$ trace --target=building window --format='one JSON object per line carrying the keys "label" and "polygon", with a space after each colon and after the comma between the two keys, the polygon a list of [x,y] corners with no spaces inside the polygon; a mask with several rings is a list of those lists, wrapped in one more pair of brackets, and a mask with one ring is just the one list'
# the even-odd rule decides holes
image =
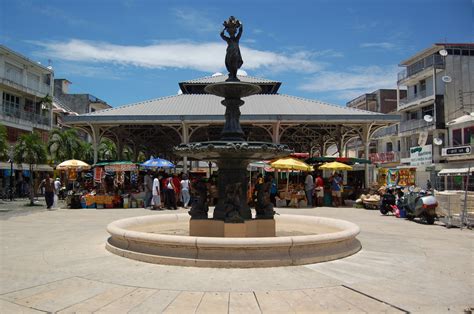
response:
{"label": "building window", "polygon": [[473,145],[474,143],[474,126],[472,127],[468,127],[464,128],[464,143],[462,144]]}
{"label": "building window", "polygon": [[417,120],[418,118],[418,113],[415,111],[411,112],[409,112],[408,115],[408,119],[411,120]]}
{"label": "building window", "polygon": [[393,151],[393,146],[392,142],[387,142],[386,145],[386,152],[390,152]]}
{"label": "building window", "polygon": [[418,86],[416,85],[413,86],[414,91],[414,95],[417,95],[418,90]]}
{"label": "building window", "polygon": [[3,92],[3,110],[6,114],[11,116],[13,115],[17,115],[19,114],[20,98],[17,96],[7,93]]}
{"label": "building window", "polygon": [[426,80],[421,80],[420,83],[420,92],[422,92],[426,91]]}
{"label": "building window", "polygon": [[397,142],[397,151],[400,152],[401,150],[401,142],[399,139]]}
{"label": "building window", "polygon": [[452,131],[453,137],[453,146],[462,145],[462,129],[456,129]]}

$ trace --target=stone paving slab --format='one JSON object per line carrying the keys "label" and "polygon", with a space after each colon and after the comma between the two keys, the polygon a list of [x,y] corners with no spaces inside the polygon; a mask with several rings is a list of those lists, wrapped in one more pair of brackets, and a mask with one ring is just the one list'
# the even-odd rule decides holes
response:
{"label": "stone paving slab", "polygon": [[196,313],[284,313],[347,312],[353,313],[370,312],[460,312],[474,305],[473,260],[474,233],[470,230],[447,229],[439,225],[429,226],[392,217],[381,216],[378,212],[352,208],[276,209],[282,213],[313,215],[343,219],[356,223],[362,228],[358,238],[364,247],[356,254],[338,261],[301,266],[251,269],[218,269],[154,265],[126,259],[109,253],[103,248],[108,235],[104,227],[111,221],[128,217],[166,213],[149,211],[142,209],[79,210],[36,211],[14,215],[14,208],[0,213],[0,313],[26,313],[47,312],[76,313],[104,312],[125,313]]}

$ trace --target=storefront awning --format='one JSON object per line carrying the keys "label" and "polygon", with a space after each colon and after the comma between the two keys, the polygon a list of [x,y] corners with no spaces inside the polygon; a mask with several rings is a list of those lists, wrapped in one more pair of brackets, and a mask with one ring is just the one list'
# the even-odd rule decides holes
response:
{"label": "storefront awning", "polygon": [[471,176],[474,171],[474,168],[471,168],[470,170],[467,168],[453,168],[449,169],[442,169],[438,174],[438,176],[466,176],[468,173],[469,170]]}
{"label": "storefront awning", "polygon": [[[46,164],[39,164],[33,166],[33,171],[46,171],[51,172],[55,170],[50,166]],[[16,170],[29,170],[29,164],[24,163],[20,164],[14,163],[13,165],[13,169]],[[10,170],[11,168],[11,164],[7,162],[0,162],[0,169],[5,170]]]}

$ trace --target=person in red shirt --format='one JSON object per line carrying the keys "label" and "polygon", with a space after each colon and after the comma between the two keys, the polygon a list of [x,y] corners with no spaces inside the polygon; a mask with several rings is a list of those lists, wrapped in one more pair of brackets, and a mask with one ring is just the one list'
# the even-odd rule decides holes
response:
{"label": "person in red shirt", "polygon": [[317,205],[315,206],[323,206],[324,192],[324,181],[320,173],[318,173],[315,180],[315,193],[317,200]]}
{"label": "person in red shirt", "polygon": [[174,173],[173,178],[173,183],[175,191],[175,197],[176,203],[182,203],[181,200],[181,183],[180,185],[181,180],[176,173],[175,175]]}

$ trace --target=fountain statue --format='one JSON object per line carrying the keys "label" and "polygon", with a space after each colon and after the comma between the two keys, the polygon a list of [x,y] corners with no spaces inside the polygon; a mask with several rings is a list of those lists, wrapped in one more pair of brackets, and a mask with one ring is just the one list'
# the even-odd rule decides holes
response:
{"label": "fountain statue", "polygon": [[[224,28],[220,35],[228,44],[225,60],[226,67],[229,72],[228,79],[224,82],[215,83],[205,87],[205,92],[224,98],[221,102],[226,108],[225,113],[225,122],[219,141],[182,144],[174,149],[177,154],[183,156],[191,156],[198,159],[215,161],[219,167],[218,182],[219,197],[213,213],[213,219],[223,220],[227,223],[241,223],[252,218],[251,210],[247,203],[247,166],[250,161],[277,158],[289,155],[292,151],[285,145],[262,142],[249,142],[244,139],[244,133],[240,124],[240,106],[244,105],[242,98],[260,93],[262,89],[258,85],[240,81],[237,76],[238,69],[242,66],[243,62],[239,46],[239,42],[243,28],[242,23],[232,15],[228,20],[223,22]],[[266,202],[258,205],[256,219],[273,219],[274,214],[273,205]],[[194,202],[189,213],[192,219],[208,219],[206,207],[199,202]],[[225,31],[229,34],[227,38]]]}

